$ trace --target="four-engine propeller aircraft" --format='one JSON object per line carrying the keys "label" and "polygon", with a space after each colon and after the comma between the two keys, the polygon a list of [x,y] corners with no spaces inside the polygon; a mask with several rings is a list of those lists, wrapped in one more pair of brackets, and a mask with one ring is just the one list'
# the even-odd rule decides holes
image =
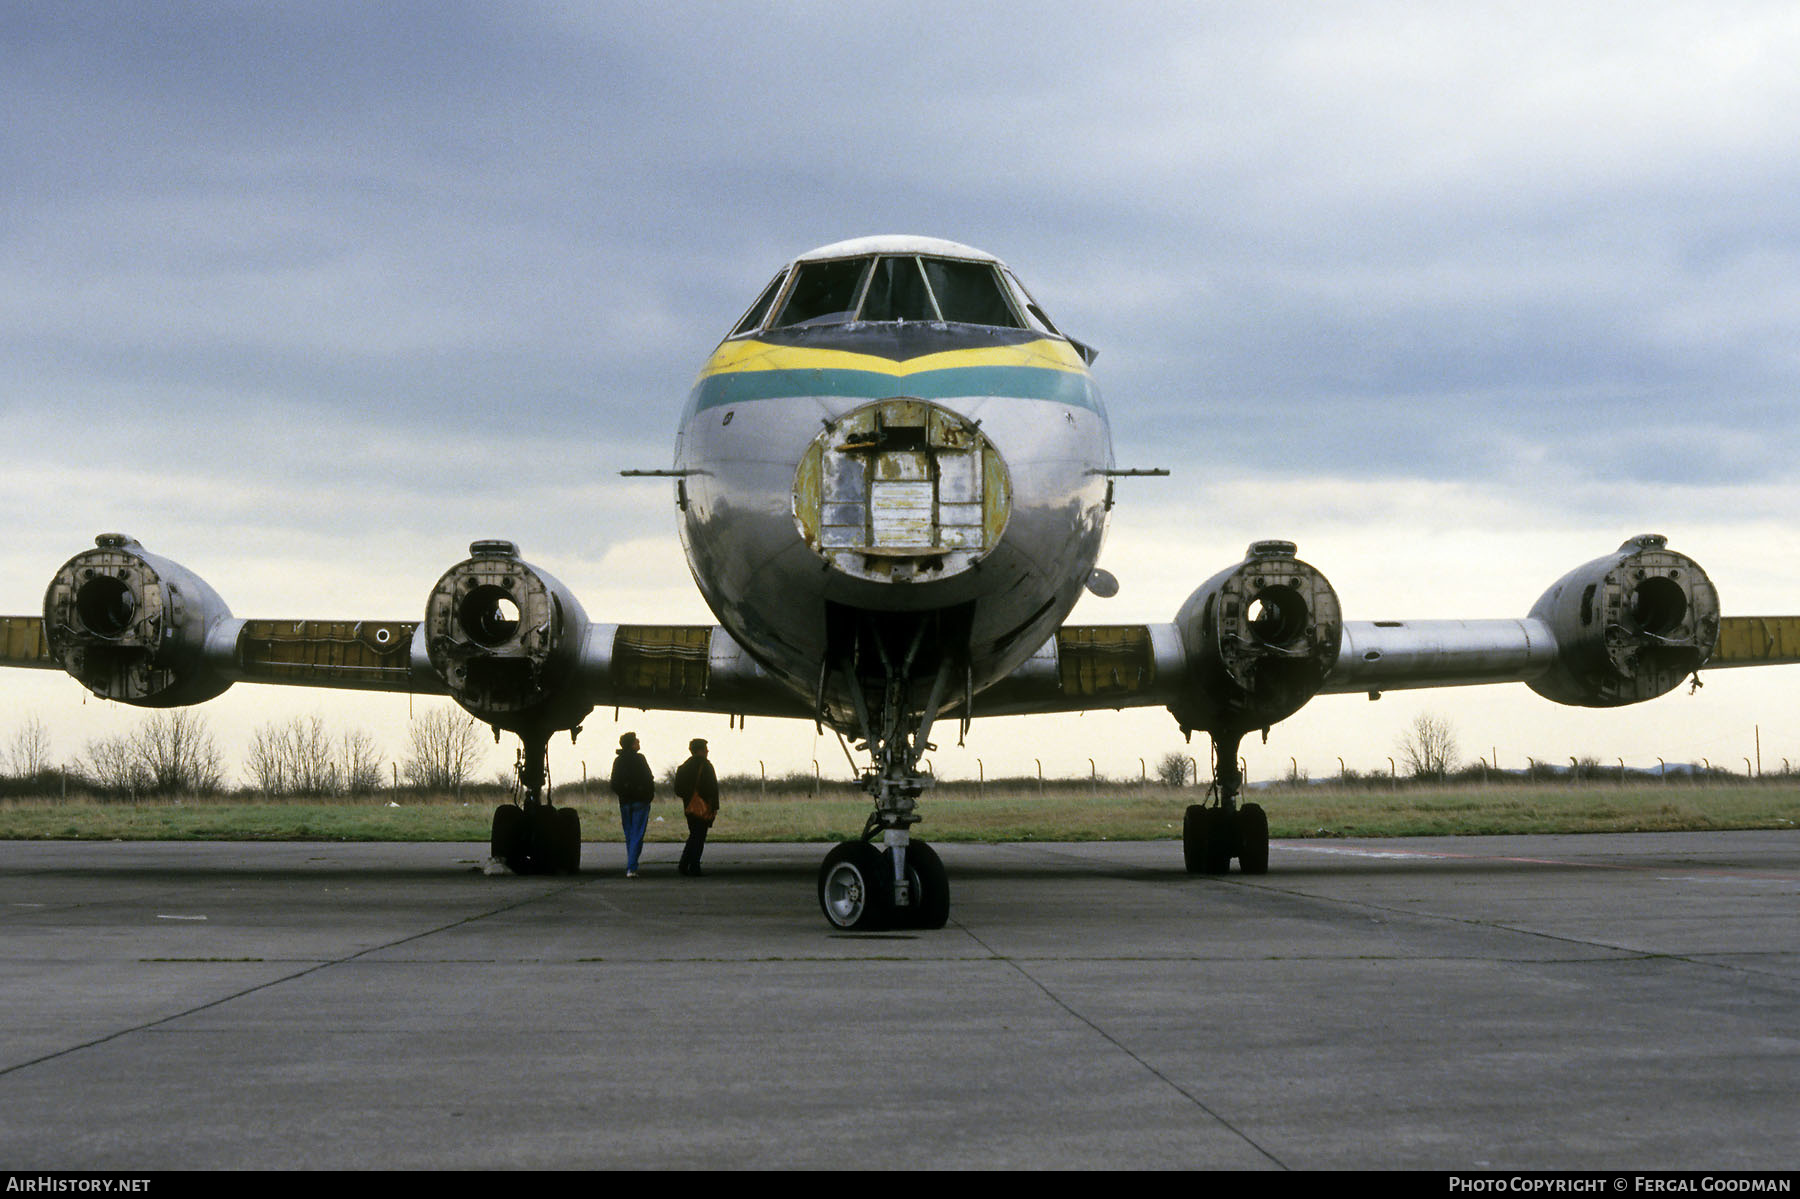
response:
{"label": "four-engine propeller aircraft", "polygon": [[1639,536],[1557,580],[1522,620],[1345,622],[1331,584],[1286,541],[1256,541],[1243,561],[1204,581],[1167,625],[1065,626],[1084,585],[1106,594],[1111,577],[1096,568],[1117,475],[1110,436],[1086,346],[1062,333],[1002,262],[955,242],[882,236],[822,247],[783,268],[704,364],[682,415],[672,469],[623,473],[672,476],[687,561],[718,626],[628,625],[593,622],[573,594],[504,541],[480,540],[432,586],[420,621],[238,619],[202,578],[123,535],[107,534],[54,572],[40,617],[0,617],[0,663],[65,670],[99,696],[151,708],[201,703],[238,682],[447,694],[478,719],[521,738],[523,802],[495,812],[492,850],[519,871],[578,869],[581,831],[574,810],[554,807],[545,784],[548,741],[604,705],[812,719],[854,739],[869,761],[860,781],[874,803],[863,837],[830,850],[817,876],[821,908],[837,928],[942,927],[949,914],[949,885],[938,854],[911,833],[928,779],[919,768],[938,720],[1158,704],[1215,743],[1217,781],[1210,803],[1188,808],[1182,842],[1190,872],[1267,871],[1268,820],[1258,803],[1240,803],[1239,740],[1290,716],[1316,694],[1519,681],[1558,703],[1605,707],[1641,702],[1665,693],[1704,666],[1800,661],[1800,618],[1724,618],[1707,573],[1656,535]]}

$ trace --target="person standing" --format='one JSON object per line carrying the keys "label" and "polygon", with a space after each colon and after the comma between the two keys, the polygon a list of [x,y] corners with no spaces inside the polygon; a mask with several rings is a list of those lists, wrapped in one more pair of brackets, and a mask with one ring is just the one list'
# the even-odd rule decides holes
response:
{"label": "person standing", "polygon": [[647,826],[650,806],[654,795],[654,774],[640,750],[640,745],[635,733],[627,732],[621,736],[610,777],[609,785],[619,801],[621,822],[626,844],[626,878],[636,878],[639,857]]}
{"label": "person standing", "polygon": [[719,791],[715,770],[708,758],[707,741],[696,738],[689,743],[690,756],[677,770],[674,782],[676,796],[683,801],[689,831],[689,835],[678,866],[679,874],[699,877],[702,873],[700,862],[707,834],[719,810]]}

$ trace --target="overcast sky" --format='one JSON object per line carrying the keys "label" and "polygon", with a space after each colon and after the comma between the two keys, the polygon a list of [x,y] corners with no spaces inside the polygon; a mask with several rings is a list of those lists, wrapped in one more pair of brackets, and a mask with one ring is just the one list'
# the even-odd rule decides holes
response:
{"label": "overcast sky", "polygon": [[[679,406],[702,358],[783,261],[815,245],[872,232],[917,232],[981,246],[1011,263],[1060,325],[1095,345],[1121,466],[1169,466],[1168,481],[1123,481],[1105,558],[1123,592],[1077,610],[1085,621],[1169,620],[1185,594],[1260,537],[1285,536],[1336,582],[1350,619],[1519,616],[1556,576],[1637,532],[1660,531],[1714,573],[1727,614],[1800,611],[1794,458],[1800,446],[1800,9],[1790,4],[682,4],[459,4],[9,4],[0,27],[0,519],[0,611],[35,613],[52,570],[102,531],[122,529],[203,574],[241,616],[418,618],[431,582],[479,536],[506,536],[575,588],[596,620],[708,620],[679,554],[667,488],[616,473],[668,464]],[[1766,767],[1800,759],[1795,669],[1709,674],[1707,690],[1624,713],[1569,713],[1516,687],[1319,701],[1251,754],[1253,773],[1383,766],[1401,728],[1421,709],[1451,714],[1469,755],[1710,758],[1740,767],[1760,722]],[[1160,712],[979,724],[967,750],[942,752],[943,773],[1048,770],[1131,774],[1181,740]],[[637,716],[667,762],[698,731],[728,768],[844,766],[807,725]],[[234,757],[255,725],[300,711],[371,724],[390,756],[404,748],[407,701],[241,687],[205,709]],[[14,673],[0,680],[0,741],[30,711],[49,719],[59,757],[137,720],[60,677]],[[616,729],[597,713],[575,757],[603,771]]]}

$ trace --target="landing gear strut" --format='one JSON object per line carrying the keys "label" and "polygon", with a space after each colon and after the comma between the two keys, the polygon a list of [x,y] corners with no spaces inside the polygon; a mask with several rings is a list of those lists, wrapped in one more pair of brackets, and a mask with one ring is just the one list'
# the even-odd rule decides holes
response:
{"label": "landing gear strut", "polygon": [[494,812],[490,848],[492,857],[502,861],[516,874],[578,874],[580,865],[581,835],[579,816],[574,808],[555,808],[548,799],[547,739],[522,735],[523,747],[516,767],[521,803],[501,803]]}
{"label": "landing gear strut", "polygon": [[1220,875],[1228,873],[1232,859],[1237,858],[1242,872],[1250,876],[1268,873],[1268,824],[1266,812],[1256,803],[1237,804],[1243,781],[1236,762],[1242,733],[1214,734],[1215,774],[1210,804],[1189,805],[1184,816],[1183,835],[1184,862],[1188,873]]}

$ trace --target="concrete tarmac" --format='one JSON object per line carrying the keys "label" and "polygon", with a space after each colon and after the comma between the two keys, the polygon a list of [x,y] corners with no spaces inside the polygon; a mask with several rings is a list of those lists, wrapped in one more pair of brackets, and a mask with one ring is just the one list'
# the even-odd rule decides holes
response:
{"label": "concrete tarmac", "polygon": [[444,844],[0,843],[0,1165],[9,1170],[252,1168],[988,1167],[1067,1168],[1794,1169],[1800,1154],[1800,832],[1276,841],[1267,877],[1188,877],[1177,843],[941,845],[954,897],[950,928],[919,934],[834,935],[815,902],[822,845],[712,845],[701,880],[675,875],[676,845],[651,845],[641,878],[622,878],[619,845],[586,845],[583,875],[545,880],[482,873],[486,846]]}

